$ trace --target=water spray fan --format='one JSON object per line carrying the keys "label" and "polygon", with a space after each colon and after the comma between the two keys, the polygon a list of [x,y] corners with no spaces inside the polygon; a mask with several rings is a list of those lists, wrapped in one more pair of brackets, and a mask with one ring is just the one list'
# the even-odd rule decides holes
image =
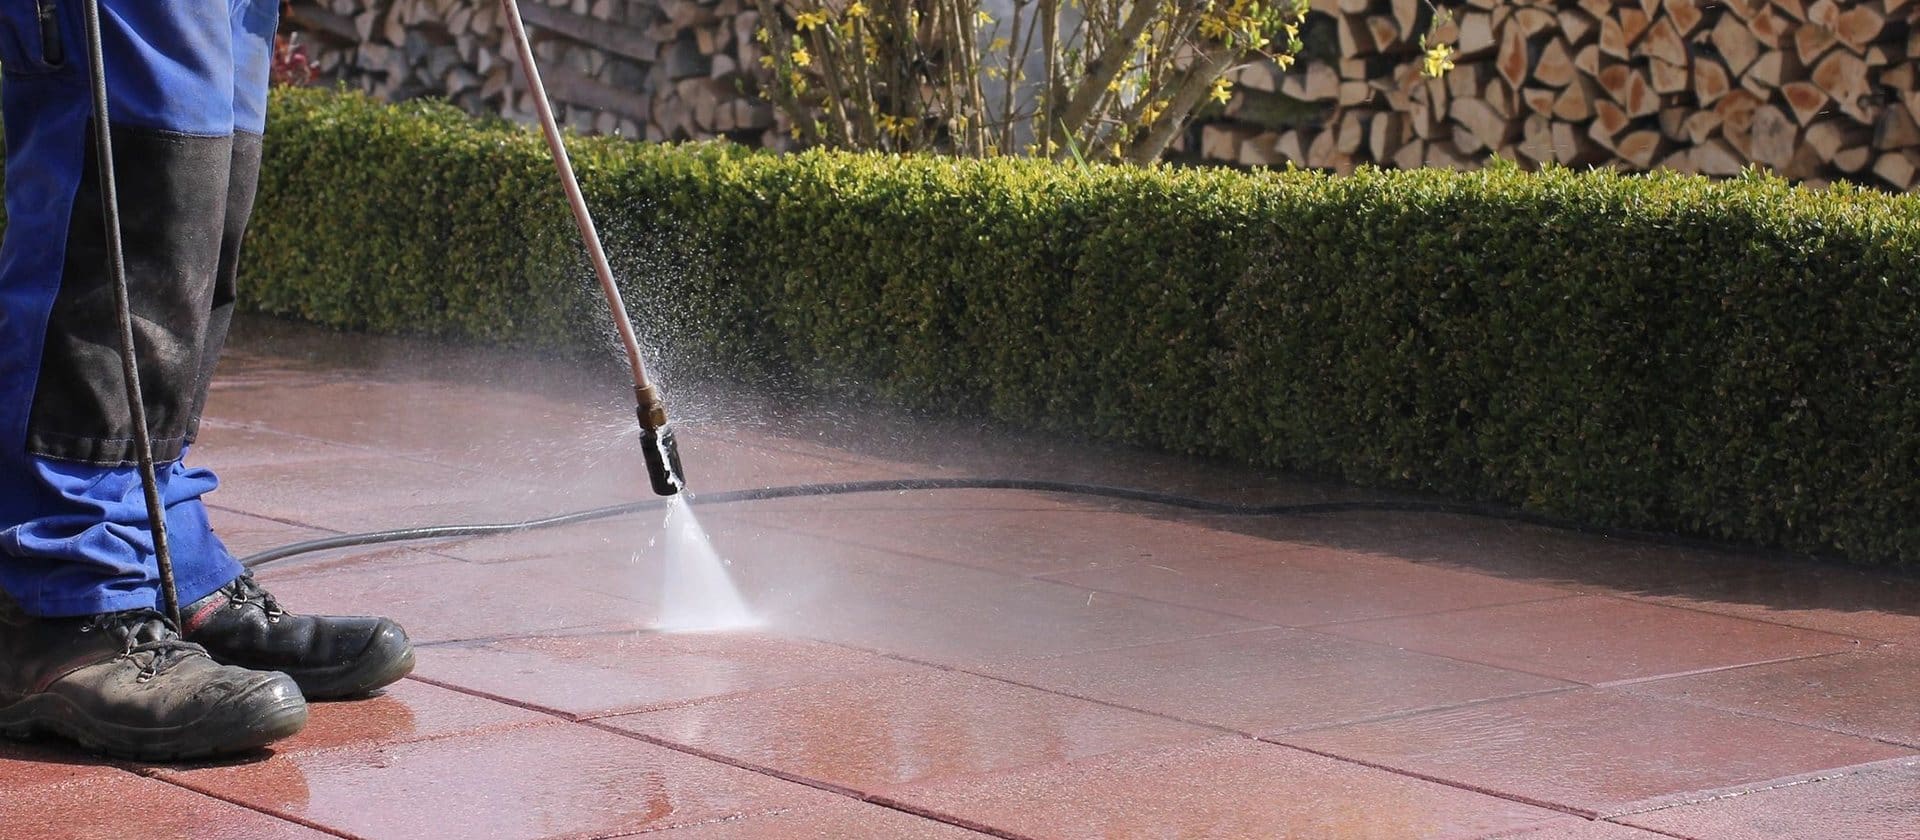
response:
{"label": "water spray fan", "polygon": [[501,6],[519,54],[520,61],[543,133],[551,151],[557,171],[625,351],[633,377],[636,406],[644,458],[652,490],[663,497],[679,494],[686,486],[673,434],[669,425],[664,402],[646,372],[642,350],[575,175],[541,78],[516,0],[501,0]]}

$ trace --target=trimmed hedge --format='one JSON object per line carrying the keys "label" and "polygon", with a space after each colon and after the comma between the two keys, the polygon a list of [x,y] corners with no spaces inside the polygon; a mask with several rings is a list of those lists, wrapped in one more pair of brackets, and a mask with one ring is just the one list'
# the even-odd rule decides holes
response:
{"label": "trimmed hedge", "polygon": [[[818,384],[857,383],[900,403],[1106,439],[1503,503],[1600,525],[1679,531],[1896,564],[1920,561],[1920,203],[1845,187],[1815,193],[1760,177],[1717,183],[1695,178],[1517,170],[1249,174],[1215,170],[1079,168],[1030,161],[761,154],[724,146],[657,146],[583,137],[572,148],[640,316],[720,364],[791,370]],[[357,95],[283,89],[275,95],[259,211],[248,249],[245,297],[255,308],[345,328],[448,334],[552,348],[602,349],[592,288],[543,146],[533,132],[427,104],[381,105]]]}

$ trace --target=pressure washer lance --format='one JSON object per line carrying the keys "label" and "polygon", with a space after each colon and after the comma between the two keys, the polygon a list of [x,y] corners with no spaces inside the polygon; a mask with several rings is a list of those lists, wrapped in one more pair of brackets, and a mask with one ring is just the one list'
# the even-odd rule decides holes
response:
{"label": "pressure washer lance", "polygon": [[98,0],[85,0],[83,9],[92,109],[92,126],[97,162],[109,275],[115,294],[115,314],[119,335],[119,350],[138,467],[166,614],[176,627],[182,626],[165,519],[165,510],[159,490],[148,423],[140,380],[118,205]]}
{"label": "pressure washer lance", "polygon": [[685,485],[677,448],[661,397],[646,375],[641,348],[569,159],[534,58],[516,0],[501,0],[501,7],[513,38],[543,132],[550,149],[561,181],[623,345],[634,380],[637,419],[639,423],[643,453],[653,492],[664,497],[680,493]]}

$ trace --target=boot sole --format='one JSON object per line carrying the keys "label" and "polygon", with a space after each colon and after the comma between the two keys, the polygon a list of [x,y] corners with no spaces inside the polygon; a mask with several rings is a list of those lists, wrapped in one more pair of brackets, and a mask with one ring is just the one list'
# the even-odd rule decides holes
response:
{"label": "boot sole", "polygon": [[305,700],[297,694],[285,695],[263,710],[249,699],[277,691],[272,682],[263,682],[256,688],[232,700],[198,720],[173,727],[131,727],[94,718],[64,697],[50,694],[37,694],[0,710],[0,736],[22,740],[50,734],[73,741],[90,751],[138,761],[167,762],[207,758],[254,751],[299,732],[309,719]]}

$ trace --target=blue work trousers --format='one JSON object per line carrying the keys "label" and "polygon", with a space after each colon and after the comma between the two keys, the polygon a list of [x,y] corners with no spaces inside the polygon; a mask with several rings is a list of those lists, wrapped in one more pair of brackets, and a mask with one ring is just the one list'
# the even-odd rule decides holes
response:
{"label": "blue work trousers", "polygon": [[[158,606],[158,575],[136,463],[122,371],[97,172],[81,0],[0,0],[0,113],[5,129],[5,233],[0,245],[0,588],[30,614],[61,617]],[[127,280],[134,314],[143,393],[165,504],[179,597],[186,604],[231,581],[242,570],[210,529],[202,496],[218,486],[212,472],[184,465],[230,319],[239,251],[257,182],[277,0],[99,0]]]}

